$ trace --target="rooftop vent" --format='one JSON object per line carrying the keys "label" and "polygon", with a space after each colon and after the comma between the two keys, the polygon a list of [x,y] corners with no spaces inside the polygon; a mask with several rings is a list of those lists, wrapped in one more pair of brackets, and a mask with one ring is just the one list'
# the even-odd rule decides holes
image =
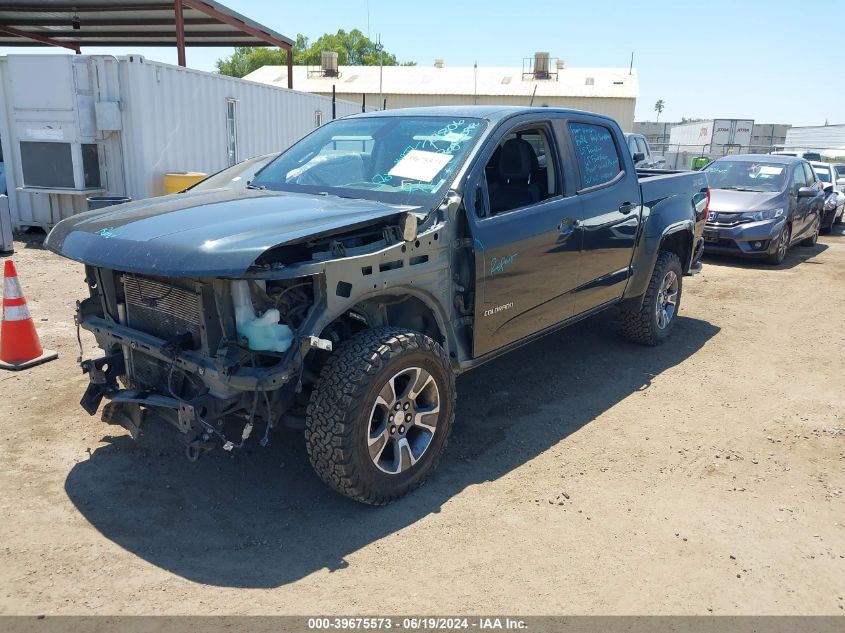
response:
{"label": "rooftop vent", "polygon": [[549,52],[536,52],[533,57],[529,57],[523,58],[523,68],[522,77],[523,81],[540,80],[557,80],[559,71],[563,66],[563,62],[557,58],[551,58]]}
{"label": "rooftop vent", "polygon": [[434,62],[434,67],[437,68],[443,68],[444,66],[444,60],[440,58],[436,58]]}
{"label": "rooftop vent", "polygon": [[585,85],[589,86],[593,86],[595,84],[595,80],[594,77],[586,77],[585,81]]}
{"label": "rooftop vent", "polygon": [[561,70],[565,69],[565,60],[558,58],[556,61],[556,66],[557,70]]}
{"label": "rooftop vent", "polygon": [[323,51],[321,54],[321,65],[322,75],[326,77],[339,77],[338,68],[338,53],[334,51]]}
{"label": "rooftop vent", "polygon": [[534,56],[534,75],[536,79],[549,79],[550,58],[550,54],[547,52],[536,52]]}

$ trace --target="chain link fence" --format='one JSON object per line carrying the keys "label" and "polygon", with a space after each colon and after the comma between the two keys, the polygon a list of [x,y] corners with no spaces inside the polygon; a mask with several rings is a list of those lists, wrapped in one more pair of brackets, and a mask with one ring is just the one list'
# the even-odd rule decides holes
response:
{"label": "chain link fence", "polygon": [[[741,154],[769,154],[775,151],[790,151],[790,149],[777,145],[726,145],[722,146],[678,144],[655,142],[649,141],[653,153],[664,157],[666,162],[665,167],[669,169],[697,169],[722,156]],[[795,152],[807,150],[795,148]]]}

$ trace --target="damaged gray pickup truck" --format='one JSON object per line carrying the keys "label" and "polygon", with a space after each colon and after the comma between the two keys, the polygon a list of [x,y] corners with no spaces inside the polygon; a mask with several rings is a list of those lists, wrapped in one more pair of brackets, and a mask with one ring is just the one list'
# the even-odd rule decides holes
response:
{"label": "damaged gray pickup truck", "polygon": [[620,126],[605,116],[559,109],[476,106],[392,110],[340,119],[315,130],[260,171],[246,190],[210,190],[151,199],[78,215],[60,222],[46,239],[49,249],[84,264],[89,297],[78,303],[76,322],[95,336],[104,356],[81,363],[91,380],[81,404],[93,416],[106,397],[103,421],[124,426],[136,437],[151,411],[180,430],[190,460],[215,446],[237,451],[254,432],[264,446],[275,426],[304,428],[309,457],[317,473],[337,491],[368,504],[386,504],[420,485],[434,469],[444,449],[455,414],[455,376],[516,347],[615,304],[621,311],[624,335],[650,346],[664,341],[676,322],[684,276],[697,270],[709,190],[703,172],[636,172]]}

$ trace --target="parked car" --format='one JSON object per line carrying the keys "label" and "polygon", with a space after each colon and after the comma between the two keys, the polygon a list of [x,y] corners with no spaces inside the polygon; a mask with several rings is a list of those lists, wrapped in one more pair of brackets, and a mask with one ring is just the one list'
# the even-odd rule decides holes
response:
{"label": "parked car", "polygon": [[702,170],[707,174],[711,189],[711,199],[704,235],[706,252],[763,258],[770,264],[782,263],[790,246],[799,241],[806,245],[816,244],[820,228],[825,196],[819,180],[809,163],[801,158],[779,155],[749,155],[726,156],[718,159]]}
{"label": "parked car", "polygon": [[272,153],[247,159],[220,171],[185,189],[184,191],[202,191],[221,188],[244,189],[260,170],[277,157],[280,153]]}
{"label": "parked car", "polygon": [[833,164],[820,162],[810,162],[811,166],[819,179],[826,195],[821,226],[821,231],[830,232],[835,224],[841,223],[845,209],[845,183],[837,185],[837,173]]}
{"label": "parked car", "polygon": [[145,410],[154,409],[182,432],[190,459],[219,444],[227,450],[239,449],[257,426],[265,444],[273,427],[284,424],[304,429],[311,464],[328,485],[358,501],[385,504],[418,486],[437,465],[455,416],[455,375],[612,305],[621,309],[623,334],[640,344],[655,345],[667,339],[678,319],[684,276],[697,270],[708,194],[706,176],[700,172],[648,173],[638,177],[618,123],[602,115],[548,108],[470,106],[390,110],[339,119],[318,128],[265,167],[246,190],[189,191],[179,198],[145,200],[69,218],[57,224],[45,242],[51,250],[85,264],[90,296],[78,305],[78,325],[92,332],[106,355],[81,363],[91,380],[81,404],[93,416],[105,396],[104,420],[139,434]]}
{"label": "parked car", "polygon": [[636,169],[663,169],[667,165],[664,157],[652,153],[650,146],[646,138],[641,134],[624,134]]}

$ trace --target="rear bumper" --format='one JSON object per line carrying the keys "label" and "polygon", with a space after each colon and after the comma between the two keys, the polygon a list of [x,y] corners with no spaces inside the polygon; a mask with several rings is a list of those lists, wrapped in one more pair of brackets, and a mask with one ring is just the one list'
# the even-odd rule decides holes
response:
{"label": "rear bumper", "polygon": [[709,224],[705,225],[704,236],[704,251],[708,253],[720,253],[740,256],[759,257],[771,254],[776,248],[776,239],[782,230],[785,222],[785,218],[778,218],[774,220],[767,220],[759,222],[754,222],[728,227]]}

